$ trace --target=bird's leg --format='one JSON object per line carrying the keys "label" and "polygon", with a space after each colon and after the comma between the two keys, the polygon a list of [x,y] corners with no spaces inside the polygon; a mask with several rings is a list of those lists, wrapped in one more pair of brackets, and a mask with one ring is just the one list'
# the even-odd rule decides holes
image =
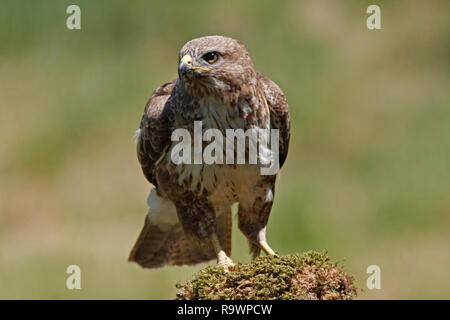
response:
{"label": "bird's leg", "polygon": [[224,268],[225,272],[229,272],[235,265],[233,262],[222,249],[220,242],[216,233],[214,233],[211,237],[211,241],[215,251],[217,255],[218,263],[220,267]]}
{"label": "bird's leg", "polygon": [[277,255],[272,249],[269,245],[266,240],[266,227],[264,227],[264,228],[260,230],[257,236],[257,242],[261,249],[268,255],[277,256]]}
{"label": "bird's leg", "polygon": [[261,249],[268,255],[274,256],[278,256],[274,251],[269,245],[266,240],[266,227],[262,227],[255,223],[251,221],[246,220],[244,215],[240,215],[239,228],[247,238],[250,244],[250,251],[253,256],[253,259],[256,259],[260,254]]}
{"label": "bird's leg", "polygon": [[275,256],[277,255],[271,248],[266,241],[260,241],[259,244],[261,248],[267,255],[271,255]]}

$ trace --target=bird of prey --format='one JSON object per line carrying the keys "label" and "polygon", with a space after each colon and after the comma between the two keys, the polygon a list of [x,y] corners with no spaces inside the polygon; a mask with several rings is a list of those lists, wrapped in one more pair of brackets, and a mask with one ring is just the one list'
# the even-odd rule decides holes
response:
{"label": "bird of prey", "polygon": [[188,41],[179,52],[178,78],[161,86],[154,91],[147,104],[137,134],[137,156],[146,179],[154,186],[147,199],[149,210],[142,230],[129,256],[129,260],[145,268],[155,268],[167,265],[190,265],[208,261],[217,258],[218,265],[229,271],[234,265],[231,259],[231,206],[238,202],[238,227],[250,242],[250,250],[255,258],[262,250],[269,255],[275,254],[266,241],[266,227],[273,202],[277,173],[266,175],[261,174],[262,160],[255,164],[201,163],[175,163],[171,157],[177,142],[171,138],[175,129],[184,129],[193,134],[195,121],[202,121],[202,130],[216,129],[224,134],[229,129],[278,129],[279,149],[277,160],[281,169],[287,156],[290,136],[290,127],[288,106],[284,94],[274,82],[255,70],[248,52],[240,41],[224,36],[207,36]]}

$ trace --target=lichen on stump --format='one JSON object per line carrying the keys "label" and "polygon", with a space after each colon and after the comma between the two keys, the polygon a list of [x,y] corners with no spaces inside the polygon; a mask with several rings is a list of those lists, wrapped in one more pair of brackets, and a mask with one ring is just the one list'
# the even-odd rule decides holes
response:
{"label": "lichen on stump", "polygon": [[217,266],[209,266],[201,270],[189,281],[182,285],[177,285],[179,290],[176,298],[180,300],[205,300],[228,299],[248,300],[271,299],[300,300],[348,300],[353,298],[357,295],[354,278],[348,275],[324,253],[320,253],[313,251],[309,251],[302,254],[294,254],[277,257],[267,256],[258,258],[248,264],[237,264],[229,273],[225,273],[223,269]]}

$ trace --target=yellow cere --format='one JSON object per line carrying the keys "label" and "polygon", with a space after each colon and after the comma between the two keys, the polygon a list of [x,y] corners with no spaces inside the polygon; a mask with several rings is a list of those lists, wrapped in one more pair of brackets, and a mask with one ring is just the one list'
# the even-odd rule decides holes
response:
{"label": "yellow cere", "polygon": [[183,56],[181,60],[183,62],[189,66],[191,67],[191,69],[197,70],[197,69],[206,71],[210,71],[212,69],[210,68],[209,68],[197,66],[194,67],[192,64],[192,57],[188,54],[184,56]]}
{"label": "yellow cere", "polygon": [[192,57],[188,54],[184,56],[182,56],[184,57],[180,60],[186,64],[191,66],[192,64]]}

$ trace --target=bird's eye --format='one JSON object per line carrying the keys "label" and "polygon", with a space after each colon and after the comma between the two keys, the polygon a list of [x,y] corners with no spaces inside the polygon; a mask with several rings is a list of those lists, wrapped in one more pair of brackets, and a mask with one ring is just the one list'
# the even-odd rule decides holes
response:
{"label": "bird's eye", "polygon": [[219,56],[217,52],[209,52],[205,54],[204,54],[202,58],[207,62],[210,64],[212,64],[216,62],[218,60]]}

